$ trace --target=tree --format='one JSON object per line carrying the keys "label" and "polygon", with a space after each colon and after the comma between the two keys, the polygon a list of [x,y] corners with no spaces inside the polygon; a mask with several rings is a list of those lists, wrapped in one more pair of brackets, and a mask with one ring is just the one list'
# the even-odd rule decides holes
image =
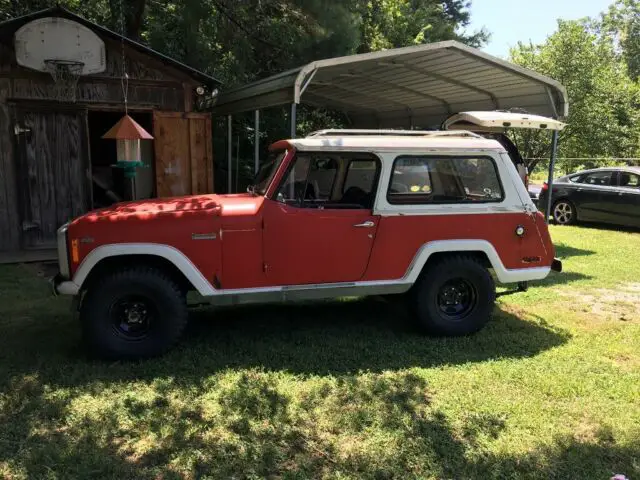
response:
{"label": "tree", "polygon": [[[521,44],[511,50],[511,60],[518,64],[554,78],[563,84],[568,90],[570,110],[567,127],[560,135],[560,157],[621,157],[637,155],[639,150],[640,116],[638,107],[640,103],[640,88],[628,76],[626,66],[617,54],[610,36],[597,34],[591,29],[588,21],[560,21],[558,23],[558,30],[541,45]],[[547,134],[539,132],[513,132],[513,136],[524,157],[531,158],[549,157],[550,142]],[[534,161],[530,166],[530,171],[536,166]]]}
{"label": "tree", "polygon": [[356,2],[356,8],[362,19],[361,30],[361,39],[358,52],[366,52],[389,48],[393,48],[445,40],[458,40],[469,45],[478,47],[485,43],[489,37],[488,33],[484,30],[468,35],[457,33],[464,27],[468,26],[470,19],[469,11],[470,1],[454,0],[439,1],[425,0],[420,1],[404,0],[367,0]]}
{"label": "tree", "polygon": [[638,81],[640,77],[640,0],[619,0],[610,6],[608,11],[602,14],[599,24],[599,29],[604,35],[609,35],[614,43],[617,52],[625,62],[628,68],[631,78]]}

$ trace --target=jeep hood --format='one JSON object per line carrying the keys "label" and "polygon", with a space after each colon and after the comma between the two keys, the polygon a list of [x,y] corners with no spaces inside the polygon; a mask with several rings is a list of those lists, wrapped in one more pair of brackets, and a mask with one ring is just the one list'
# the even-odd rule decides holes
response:
{"label": "jeep hood", "polygon": [[181,216],[181,214],[199,211],[208,211],[218,215],[225,216],[242,214],[247,215],[255,214],[262,203],[263,197],[247,194],[219,195],[213,194],[208,194],[158,199],[153,199],[119,203],[105,208],[94,210],[79,218],[94,220],[106,217],[135,217],[146,218],[165,215]]}

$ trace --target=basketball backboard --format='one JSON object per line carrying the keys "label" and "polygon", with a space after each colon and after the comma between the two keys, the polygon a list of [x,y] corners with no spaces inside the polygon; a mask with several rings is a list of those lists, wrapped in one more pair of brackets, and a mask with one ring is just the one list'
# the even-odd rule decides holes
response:
{"label": "basketball backboard", "polygon": [[17,63],[22,66],[41,71],[49,71],[46,64],[46,60],[59,60],[75,62],[79,62],[83,64],[80,75],[96,74],[104,71],[106,67],[105,48],[104,42],[90,29],[72,20],[56,17],[46,17],[29,22],[22,27],[15,33],[15,47]]}

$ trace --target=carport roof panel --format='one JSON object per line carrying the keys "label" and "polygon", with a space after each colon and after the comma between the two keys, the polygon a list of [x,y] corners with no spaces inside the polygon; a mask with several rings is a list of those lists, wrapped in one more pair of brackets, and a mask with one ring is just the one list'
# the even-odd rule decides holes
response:
{"label": "carport roof panel", "polygon": [[565,88],[555,80],[497,58],[455,41],[442,42],[316,61],[299,68],[293,69],[221,94],[212,112],[216,115],[231,114],[292,103],[304,103],[338,109],[356,117],[375,117],[384,124],[384,119],[410,119],[412,123],[442,121],[449,115],[468,110],[488,110],[520,108],[539,115],[562,118],[568,115],[568,101]]}

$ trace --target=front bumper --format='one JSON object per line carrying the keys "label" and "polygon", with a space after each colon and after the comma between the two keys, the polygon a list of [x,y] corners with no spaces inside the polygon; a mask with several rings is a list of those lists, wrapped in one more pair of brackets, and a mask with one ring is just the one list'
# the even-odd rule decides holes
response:
{"label": "front bumper", "polygon": [[78,295],[80,288],[77,284],[63,277],[61,273],[59,273],[51,279],[51,283],[54,296],[61,295]]}

